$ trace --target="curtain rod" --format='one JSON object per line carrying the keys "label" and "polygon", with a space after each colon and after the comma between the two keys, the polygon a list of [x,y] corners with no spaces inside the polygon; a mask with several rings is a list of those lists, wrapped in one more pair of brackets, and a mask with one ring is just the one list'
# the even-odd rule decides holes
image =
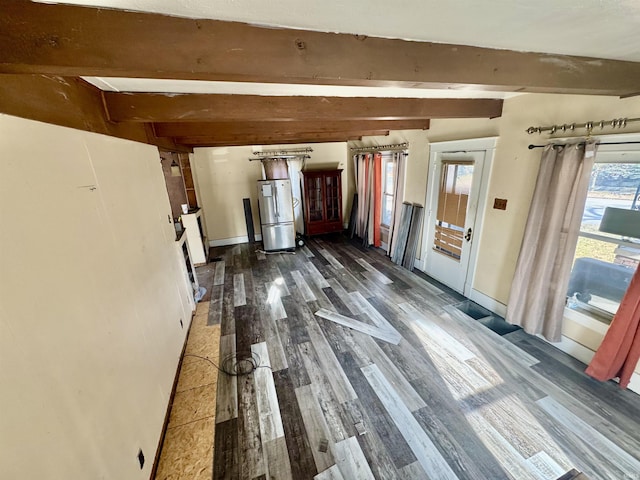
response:
{"label": "curtain rod", "polygon": [[[629,141],[625,142],[606,142],[598,143],[598,145],[615,145],[636,144],[640,144],[640,141]],[[547,146],[548,145],[538,145],[530,144],[527,149],[543,148]],[[550,145],[557,146],[563,146],[566,144],[562,143],[553,143]],[[583,141],[578,143],[578,145],[584,144],[587,143]]]}
{"label": "curtain rod", "polygon": [[262,160],[268,158],[298,158],[296,157],[311,158],[306,154],[313,152],[313,150],[310,146],[305,148],[303,148],[284,150],[268,150],[253,152],[251,153],[256,157],[248,159],[251,161]]}
{"label": "curtain rod", "polygon": [[590,133],[596,126],[603,130],[605,127],[618,128],[625,128],[627,124],[640,121],[640,118],[619,118],[606,121],[602,120],[597,122],[591,121],[578,124],[574,123],[570,124],[555,125],[540,127],[531,126],[525,131],[529,134],[538,133],[540,134],[545,131],[548,131],[553,134],[559,131],[565,132],[568,131],[573,131],[576,129],[586,129]]}
{"label": "curtain rod", "polygon": [[406,143],[383,145],[378,146],[360,147],[351,147],[350,150],[354,152],[377,151],[400,150],[406,150],[409,146],[409,142],[404,142]]}
{"label": "curtain rod", "polygon": [[250,161],[260,161],[268,159],[288,159],[295,158],[308,159],[312,157],[309,155],[304,154],[290,155],[275,155],[271,154],[269,155],[263,156],[247,159]]}

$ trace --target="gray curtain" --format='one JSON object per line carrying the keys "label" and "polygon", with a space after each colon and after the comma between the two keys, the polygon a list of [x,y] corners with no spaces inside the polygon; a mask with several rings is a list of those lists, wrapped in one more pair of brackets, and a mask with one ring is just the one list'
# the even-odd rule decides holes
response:
{"label": "gray curtain", "polygon": [[506,319],[509,323],[520,325],[530,334],[541,334],[551,342],[560,342],[567,288],[587,193],[588,185],[595,156],[596,145],[592,142],[557,146],[549,145],[544,148],[540,168],[509,298]]}

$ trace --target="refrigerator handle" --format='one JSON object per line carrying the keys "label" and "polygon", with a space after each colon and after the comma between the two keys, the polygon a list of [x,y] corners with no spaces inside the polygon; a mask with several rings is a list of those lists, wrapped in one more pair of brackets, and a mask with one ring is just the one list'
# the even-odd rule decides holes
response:
{"label": "refrigerator handle", "polygon": [[275,182],[273,184],[274,195],[273,195],[275,210],[275,216],[276,218],[279,217],[278,200],[277,186]]}

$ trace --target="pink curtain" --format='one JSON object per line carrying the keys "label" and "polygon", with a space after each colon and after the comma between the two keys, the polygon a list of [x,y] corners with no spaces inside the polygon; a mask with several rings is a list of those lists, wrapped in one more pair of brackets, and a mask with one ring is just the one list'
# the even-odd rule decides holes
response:
{"label": "pink curtain", "polygon": [[585,372],[590,376],[601,381],[606,381],[618,377],[620,378],[620,388],[627,387],[640,357],[640,268],[637,268],[615,316],[601,344]]}

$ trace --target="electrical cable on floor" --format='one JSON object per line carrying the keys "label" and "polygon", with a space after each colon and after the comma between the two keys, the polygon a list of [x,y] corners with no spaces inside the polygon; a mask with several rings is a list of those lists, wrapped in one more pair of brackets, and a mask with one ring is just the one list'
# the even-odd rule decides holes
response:
{"label": "electrical cable on floor", "polygon": [[238,352],[234,354],[229,354],[222,359],[221,366],[219,366],[207,357],[193,354],[185,354],[184,357],[194,357],[204,360],[208,362],[221,372],[231,376],[240,376],[249,375],[259,368],[266,368],[271,369],[271,367],[267,365],[261,365],[261,358],[257,353],[246,351],[248,352]]}

